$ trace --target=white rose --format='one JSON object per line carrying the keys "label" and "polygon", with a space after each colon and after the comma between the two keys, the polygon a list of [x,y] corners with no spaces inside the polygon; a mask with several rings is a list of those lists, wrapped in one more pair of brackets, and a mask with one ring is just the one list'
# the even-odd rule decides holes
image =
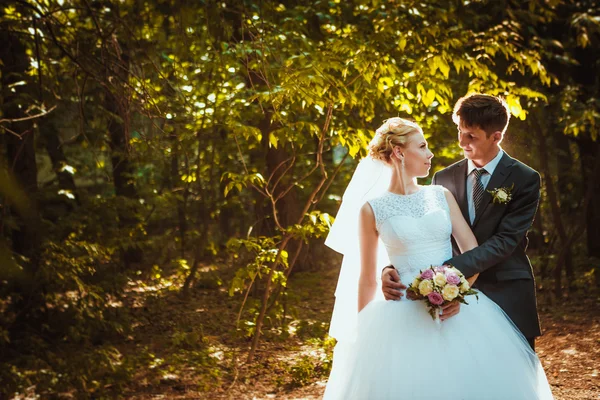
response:
{"label": "white rose", "polygon": [[470,289],[470,285],[469,285],[468,281],[464,280],[461,284],[460,289],[463,292],[465,292],[469,290]]}
{"label": "white rose", "polygon": [[444,274],[440,273],[436,273],[433,279],[434,283],[438,286],[442,287],[443,286],[446,284],[446,278]]}
{"label": "white rose", "polygon": [[445,300],[450,301],[454,300],[458,295],[459,293],[459,289],[457,286],[453,285],[446,285],[442,291],[442,295]]}
{"label": "white rose", "polygon": [[429,280],[424,280],[419,284],[418,288],[421,295],[426,296],[433,291],[433,285],[431,281]]}
{"label": "white rose", "polygon": [[450,267],[449,270],[453,272],[460,277],[464,277],[463,276],[462,272],[455,267]]}
{"label": "white rose", "polygon": [[504,202],[505,201],[508,199],[508,195],[505,191],[501,190],[499,191],[498,191],[496,196],[497,196],[498,199]]}

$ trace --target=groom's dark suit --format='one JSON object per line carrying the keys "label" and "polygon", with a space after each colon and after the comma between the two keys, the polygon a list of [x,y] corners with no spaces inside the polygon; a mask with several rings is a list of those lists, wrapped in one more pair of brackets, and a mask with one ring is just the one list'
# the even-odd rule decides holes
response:
{"label": "groom's dark suit", "polygon": [[[535,283],[531,265],[525,251],[528,244],[527,231],[531,227],[537,209],[540,195],[540,176],[536,171],[505,153],[494,171],[486,188],[479,211],[471,226],[479,244],[477,248],[462,254],[453,239],[454,257],[446,262],[456,267],[467,277],[480,273],[474,286],[499,305],[513,321],[527,339],[532,339],[541,334],[536,304]],[[469,222],[466,184],[468,163],[466,159],[435,173],[432,184],[441,185],[450,190],[456,199],[466,221]],[[493,203],[492,195],[486,191],[498,188],[509,188],[514,184],[512,199],[506,204]]]}

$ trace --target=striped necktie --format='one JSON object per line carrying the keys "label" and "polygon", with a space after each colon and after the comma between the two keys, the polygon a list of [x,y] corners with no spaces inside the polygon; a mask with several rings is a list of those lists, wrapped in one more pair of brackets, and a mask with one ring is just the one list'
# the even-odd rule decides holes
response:
{"label": "striped necktie", "polygon": [[472,173],[474,177],[474,181],[472,194],[472,198],[475,210],[475,219],[478,214],[480,210],[481,203],[485,192],[481,179],[482,176],[488,172],[484,169],[474,169]]}

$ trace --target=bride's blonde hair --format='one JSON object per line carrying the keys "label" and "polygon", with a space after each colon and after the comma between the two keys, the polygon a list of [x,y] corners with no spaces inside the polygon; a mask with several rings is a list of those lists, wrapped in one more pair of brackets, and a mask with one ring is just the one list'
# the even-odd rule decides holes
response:
{"label": "bride's blonde hair", "polygon": [[394,146],[399,146],[404,147],[408,141],[410,135],[414,133],[422,133],[422,129],[414,122],[399,117],[395,117],[386,120],[376,131],[375,135],[368,147],[370,157],[390,164]]}

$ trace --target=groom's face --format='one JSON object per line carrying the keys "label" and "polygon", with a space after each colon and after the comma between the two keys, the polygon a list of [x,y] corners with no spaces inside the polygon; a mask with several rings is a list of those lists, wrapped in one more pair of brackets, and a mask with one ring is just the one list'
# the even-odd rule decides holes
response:
{"label": "groom's face", "polygon": [[[502,135],[498,132],[492,134],[488,136],[484,130],[476,126],[467,126],[461,122],[458,127],[458,136],[459,146],[463,149],[464,157],[471,160],[477,165],[481,167],[485,165],[496,154],[497,154],[499,141]],[[482,163],[482,165],[477,164]]]}

